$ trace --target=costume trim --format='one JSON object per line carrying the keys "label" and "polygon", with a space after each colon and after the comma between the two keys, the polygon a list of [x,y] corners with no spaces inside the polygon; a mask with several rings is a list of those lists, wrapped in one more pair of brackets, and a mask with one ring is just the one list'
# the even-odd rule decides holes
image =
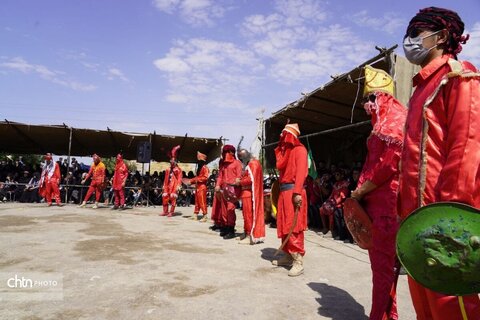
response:
{"label": "costume trim", "polygon": [[424,192],[426,183],[427,167],[427,158],[425,154],[427,141],[428,125],[426,111],[429,106],[437,96],[443,86],[447,84],[450,78],[458,77],[465,78],[469,78],[480,77],[480,73],[477,73],[469,71],[465,72],[462,63],[457,60],[453,59],[449,59],[448,63],[452,71],[448,73],[444,77],[440,82],[433,92],[426,100],[423,106],[423,127],[421,140],[422,144],[420,152],[420,159],[419,182],[419,206],[424,206]]}
{"label": "costume trim", "polygon": [[462,319],[464,320],[468,320],[468,318],[465,307],[464,303],[463,298],[462,296],[458,296],[458,299],[461,312],[462,316]]}
{"label": "costume trim", "polygon": [[255,189],[255,180],[253,174],[253,173],[248,165],[247,164],[246,169],[252,182],[252,216],[253,214],[252,221],[252,227],[250,231],[250,236],[252,243],[256,243],[263,242],[265,238],[255,238],[254,235],[254,231],[256,224],[257,218],[256,205],[255,200],[256,196]]}

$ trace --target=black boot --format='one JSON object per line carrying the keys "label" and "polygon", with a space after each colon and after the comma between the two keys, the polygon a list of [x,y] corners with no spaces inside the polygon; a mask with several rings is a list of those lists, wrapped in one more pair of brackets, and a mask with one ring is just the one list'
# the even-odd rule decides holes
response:
{"label": "black boot", "polygon": [[220,227],[220,236],[223,237],[227,234],[229,233],[229,227]]}
{"label": "black boot", "polygon": [[227,232],[223,237],[223,239],[228,240],[228,239],[232,239],[236,237],[235,231],[234,227],[227,227]]}
{"label": "black boot", "polygon": [[209,229],[213,231],[220,231],[221,227],[215,224],[209,227]]}

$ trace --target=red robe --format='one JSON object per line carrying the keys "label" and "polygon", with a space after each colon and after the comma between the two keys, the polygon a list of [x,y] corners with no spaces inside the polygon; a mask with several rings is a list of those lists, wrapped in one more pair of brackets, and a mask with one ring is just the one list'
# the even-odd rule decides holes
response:
{"label": "red robe", "polygon": [[397,307],[395,294],[392,290],[395,286],[395,274],[394,269],[396,262],[396,256],[395,241],[398,228],[396,204],[398,187],[399,163],[403,140],[403,129],[407,113],[407,109],[388,93],[376,93],[376,102],[371,110],[373,131],[367,141],[368,152],[358,183],[359,188],[368,180],[378,187],[365,195],[361,203],[365,210],[372,220],[372,248],[368,251],[371,264],[373,285],[372,294],[372,306],[370,314],[370,320],[382,320],[390,304],[387,319],[398,319]]}
{"label": "red robe", "polygon": [[264,205],[263,188],[263,171],[260,162],[256,159],[251,159],[242,174],[240,182],[240,185],[242,189],[241,194],[243,215],[244,219],[244,231],[246,235],[250,236],[252,242],[254,243],[263,242],[265,237]]}
{"label": "red robe", "polygon": [[88,200],[95,190],[96,203],[100,200],[101,194],[104,188],[105,184],[105,172],[106,168],[102,161],[97,164],[93,163],[92,164],[89,171],[85,179],[86,181],[90,177],[92,177],[90,185],[86,195],[83,201],[88,201]]}
{"label": "red robe", "polygon": [[[223,160],[223,164],[219,167],[219,173],[217,178],[216,185],[218,187],[224,192],[228,189],[233,189],[237,196],[239,195],[239,188],[233,188],[229,185],[235,184],[237,178],[240,178],[242,171],[242,165],[240,161],[236,159],[232,159],[230,160]],[[235,226],[236,218],[235,211],[236,205],[236,201],[227,201],[224,196],[219,199],[217,198],[216,208],[214,209],[219,210],[219,215],[220,225],[224,226],[233,227]]]}
{"label": "red robe", "polygon": [[57,204],[61,203],[59,187],[61,176],[59,164],[52,160],[50,165],[45,164],[44,168],[42,172],[39,184],[40,185],[39,189],[39,193],[41,197],[45,197],[48,204],[52,204],[52,196],[56,200]]}
{"label": "red robe", "polygon": [[207,216],[207,204],[206,199],[207,191],[207,187],[206,185],[208,180],[209,174],[209,170],[207,166],[203,165],[196,177],[190,179],[190,184],[195,184],[196,188],[195,197],[195,205],[194,214],[198,214],[201,208],[203,214]]}
{"label": "red robe", "polygon": [[292,235],[283,249],[287,254],[296,253],[305,254],[304,243],[304,232],[307,228],[307,209],[308,205],[307,200],[306,191],[304,187],[305,180],[308,174],[308,158],[306,148],[296,138],[295,145],[287,147],[283,152],[281,144],[275,150],[277,162],[277,168],[279,171],[279,181],[280,185],[294,183],[293,189],[280,192],[278,201],[277,224],[277,236],[283,240],[286,238],[293,224],[295,209],[292,200],[294,194],[299,194],[302,198],[301,206],[298,213],[297,222],[293,229]]}
{"label": "red robe", "polygon": [[124,184],[128,176],[128,169],[125,163],[122,158],[122,160],[117,161],[114,173],[112,186],[114,190],[122,190],[124,187],[123,183]]}
{"label": "red robe", "polygon": [[[448,54],[433,60],[414,77],[413,83],[416,88],[410,100],[401,163],[399,202],[399,215],[404,218],[420,206],[441,201],[456,201],[480,208],[480,176],[479,172],[480,162],[480,76],[474,66],[467,62],[460,63]],[[458,297],[441,294],[428,289],[409,278],[410,291],[418,319],[453,320],[462,319]],[[477,294],[463,297],[468,319],[480,319],[480,302]]]}
{"label": "red robe", "polygon": [[118,207],[119,206],[125,206],[125,187],[124,183],[125,183],[128,176],[128,169],[126,165],[121,156],[117,156],[116,164],[113,179],[112,186],[114,193],[114,205]]}
{"label": "red robe", "polygon": [[[168,212],[172,214],[174,212],[178,195],[177,193],[179,188],[181,184],[182,174],[182,170],[176,165],[173,167],[168,167],[165,172],[165,176],[163,186],[162,202],[165,215]],[[168,211],[168,207],[169,203],[171,206],[170,211]]]}

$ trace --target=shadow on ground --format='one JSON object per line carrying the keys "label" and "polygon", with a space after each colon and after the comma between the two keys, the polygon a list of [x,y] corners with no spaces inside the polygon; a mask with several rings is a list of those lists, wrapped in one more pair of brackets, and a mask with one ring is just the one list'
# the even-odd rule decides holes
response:
{"label": "shadow on ground", "polygon": [[261,258],[263,259],[271,262],[272,260],[276,258],[278,259],[281,255],[279,253],[279,255],[275,257],[274,255],[277,250],[278,249],[272,248],[264,248],[260,250],[261,252]]}
{"label": "shadow on ground", "polygon": [[347,292],[339,288],[323,283],[316,283],[312,282],[307,285],[313,290],[319,293],[320,297],[316,299],[320,306],[318,309],[318,314],[322,316],[327,317],[333,320],[342,320],[346,319],[353,320],[366,320],[369,318],[365,313],[364,307],[360,304]]}

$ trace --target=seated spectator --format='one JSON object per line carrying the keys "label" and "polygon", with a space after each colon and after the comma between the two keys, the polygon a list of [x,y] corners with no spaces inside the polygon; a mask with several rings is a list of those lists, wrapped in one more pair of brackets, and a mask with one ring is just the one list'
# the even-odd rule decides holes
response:
{"label": "seated spectator", "polygon": [[307,176],[306,183],[306,188],[308,204],[307,220],[309,228],[320,228],[321,224],[321,220],[319,214],[318,214],[321,202],[321,192],[319,183],[320,177],[314,180],[311,176]]}
{"label": "seated spectator", "polygon": [[25,187],[25,188],[19,199],[20,202],[25,203],[38,203],[42,200],[41,199],[38,193],[39,182],[40,178],[40,173],[36,172],[29,181]]}
{"label": "seated spectator", "polygon": [[14,194],[14,198],[15,200],[19,200],[21,197],[26,187],[31,178],[29,171],[25,170],[22,175],[18,180],[18,184],[15,190]]}
{"label": "seated spectator", "polygon": [[132,197],[133,195],[133,206],[138,206],[143,205],[144,197],[143,193],[142,192],[142,188],[138,188],[138,189],[131,191],[133,192]]}
{"label": "seated spectator", "polygon": [[[344,235],[345,224],[343,221],[343,227],[341,223],[343,219],[343,203],[349,194],[348,185],[349,187],[349,181],[345,179],[343,170],[337,168],[334,174],[335,182],[332,192],[328,199],[323,203],[320,209],[320,215],[323,227],[322,232],[324,234],[330,231],[333,238],[337,240],[341,239],[341,235]],[[334,229],[335,219],[335,214],[337,217],[337,225]]]}
{"label": "seated spectator", "polygon": [[14,200],[15,190],[17,186],[17,182],[13,179],[11,174],[8,174],[6,178],[2,189],[0,190],[0,194],[2,194],[2,200],[5,201],[12,201]]}

